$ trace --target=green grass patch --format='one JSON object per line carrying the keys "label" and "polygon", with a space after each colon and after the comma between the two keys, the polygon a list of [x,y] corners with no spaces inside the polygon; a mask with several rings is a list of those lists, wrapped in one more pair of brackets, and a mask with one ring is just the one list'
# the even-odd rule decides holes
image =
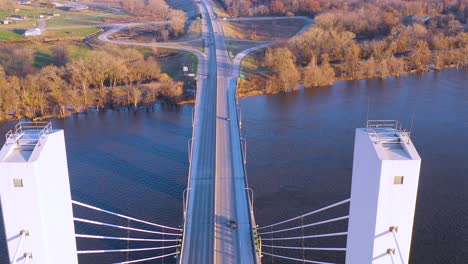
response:
{"label": "green grass patch", "polygon": [[58,63],[58,62],[50,53],[42,52],[44,51],[39,51],[34,54],[35,55],[34,62],[34,67],[41,68],[52,64],[57,65]]}
{"label": "green grass patch", "polygon": [[74,59],[86,56],[91,50],[92,52],[92,48],[85,44],[80,42],[68,42],[66,46],[67,52],[69,59]]}
{"label": "green grass patch", "polygon": [[12,41],[25,40],[26,38],[24,35],[25,30],[7,30],[3,31],[0,31],[0,41]]}
{"label": "green grass patch", "polygon": [[242,41],[231,40],[227,40],[226,42],[230,56],[233,58],[234,57],[239,53],[250,48],[260,45],[260,44],[256,42]]}
{"label": "green grass patch", "polygon": [[224,32],[227,38],[232,38],[254,40],[275,40],[286,39],[292,37],[304,27],[307,22],[300,18],[292,17],[288,19],[266,20],[226,21],[222,21]]}
{"label": "green grass patch", "polygon": [[[88,56],[93,49],[87,45],[77,41],[62,41],[44,42],[37,40],[32,40],[19,43],[11,43],[5,42],[0,45],[0,65],[7,67],[3,63],[7,62],[14,50],[20,49],[31,50],[33,51],[33,59],[32,66],[38,69],[51,65],[62,66],[63,64],[79,58]],[[58,48],[65,50],[65,58],[54,55],[54,50]]]}
{"label": "green grass patch", "polygon": [[81,26],[91,25],[102,24],[103,20],[99,18],[85,17],[87,18],[56,18],[47,20],[46,23],[48,27],[67,26],[74,26],[72,25]]}
{"label": "green grass patch", "polygon": [[101,30],[98,28],[93,27],[89,28],[78,28],[58,29],[46,30],[44,36],[45,38],[52,39],[57,39],[78,38],[82,38],[94,33],[95,33]]}

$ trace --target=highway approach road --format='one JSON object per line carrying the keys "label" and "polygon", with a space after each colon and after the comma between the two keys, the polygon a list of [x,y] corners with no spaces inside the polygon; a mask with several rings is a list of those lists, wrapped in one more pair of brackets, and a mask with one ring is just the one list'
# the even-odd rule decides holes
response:
{"label": "highway approach road", "polygon": [[[236,106],[235,89],[237,76],[233,76],[235,68],[229,57],[225,42],[221,24],[210,3],[206,1],[201,3],[201,11],[203,19],[203,35],[208,52],[208,76],[205,85],[197,96],[197,103],[195,112],[191,168],[190,174],[185,231],[181,259],[181,263],[256,263],[256,258],[251,229],[252,224],[244,171]],[[229,221],[235,221],[237,226],[233,228],[229,226]]]}

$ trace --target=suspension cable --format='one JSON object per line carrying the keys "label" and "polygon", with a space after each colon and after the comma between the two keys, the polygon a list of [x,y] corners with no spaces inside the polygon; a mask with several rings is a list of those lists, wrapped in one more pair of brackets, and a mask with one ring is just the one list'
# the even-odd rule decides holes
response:
{"label": "suspension cable", "polygon": [[78,218],[74,218],[74,221],[82,222],[90,224],[105,226],[112,227],[120,229],[136,231],[146,233],[158,234],[162,234],[174,236],[181,236],[181,234],[173,233],[167,233],[142,229],[128,227],[116,225],[106,223],[95,221]]}
{"label": "suspension cable", "polygon": [[148,239],[140,238],[120,237],[112,237],[106,236],[90,235],[80,234],[76,234],[75,237],[80,238],[99,239],[118,240],[129,241],[133,241],[152,242],[179,242],[182,240],[180,239]]}
{"label": "suspension cable", "polygon": [[288,231],[299,229],[303,227],[304,228],[308,227],[315,226],[328,223],[349,219],[349,216],[341,216],[343,217],[332,218],[334,219],[326,220],[322,221],[304,225],[302,226],[297,226],[295,227],[278,230],[263,232],[257,233],[260,235],[275,233],[283,232]]}
{"label": "suspension cable", "polygon": [[177,255],[180,252],[176,252],[172,253],[164,255],[153,257],[141,259],[134,260],[122,262],[112,263],[115,264],[127,264],[141,262],[152,260],[159,259],[171,256]]}
{"label": "suspension cable", "polygon": [[32,254],[30,253],[25,253],[24,255],[24,259],[23,264],[29,264],[32,258]]}
{"label": "suspension cable", "polygon": [[348,232],[340,232],[336,233],[322,234],[305,236],[291,237],[286,237],[268,238],[262,238],[263,241],[272,240],[291,240],[313,238],[327,237],[338,236],[343,236],[348,234]]}
{"label": "suspension cable", "polygon": [[396,228],[391,228],[391,231],[393,235],[395,241],[396,247],[397,245],[398,252],[400,259],[401,263],[404,264],[405,264],[405,262],[403,256],[403,252],[401,250],[398,237],[396,232]]}
{"label": "suspension cable", "polygon": [[304,230],[303,217],[301,217],[301,234],[302,238],[301,242],[302,250],[302,259],[305,260],[305,251],[304,246],[305,248]]}
{"label": "suspension cable", "polygon": [[176,244],[178,245],[174,245],[162,247],[143,248],[131,249],[119,249],[99,250],[85,250],[77,251],[78,254],[88,254],[107,253],[126,252],[148,251],[155,250],[160,250],[165,249],[178,247],[180,245]]}
{"label": "suspension cable", "polygon": [[11,263],[17,263],[18,258],[20,254],[20,251],[22,251],[25,238],[25,237],[29,235],[29,232],[25,230],[21,230],[19,233],[19,235],[20,239],[18,243],[12,260]]}
{"label": "suspension cable", "polygon": [[282,224],[295,220],[299,219],[302,217],[304,217],[312,215],[325,210],[341,205],[349,202],[350,201],[349,197],[348,199],[341,201],[325,207],[315,210],[305,214],[288,219],[280,222],[275,223],[270,225],[257,228],[258,229],[262,229],[278,225]]}
{"label": "suspension cable", "polygon": [[395,260],[393,256],[393,253],[391,252],[387,254],[391,255],[390,256],[392,264],[395,264]]}
{"label": "suspension cable", "polygon": [[121,214],[113,212],[103,209],[90,205],[80,202],[72,200],[72,203],[76,205],[80,206],[94,210],[102,212],[116,216],[130,220],[158,227],[162,228],[169,229],[177,231],[181,231],[182,229],[158,224],[142,220],[131,217]]}
{"label": "suspension cable", "polygon": [[324,248],[306,247],[293,247],[283,246],[267,245],[263,244],[261,245],[266,247],[273,248],[286,249],[301,250],[305,250],[322,251],[346,251],[346,248]]}
{"label": "suspension cable", "polygon": [[336,263],[324,262],[309,260],[295,258],[279,255],[272,254],[265,252],[263,252],[261,253],[272,257],[282,258],[284,259],[296,261],[304,263],[324,264],[334,264]]}

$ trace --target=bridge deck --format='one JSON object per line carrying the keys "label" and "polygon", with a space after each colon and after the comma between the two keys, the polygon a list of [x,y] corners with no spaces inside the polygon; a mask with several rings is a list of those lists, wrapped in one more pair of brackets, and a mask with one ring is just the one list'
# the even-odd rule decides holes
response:
{"label": "bridge deck", "polygon": [[[204,18],[203,33],[208,50],[208,61],[200,62],[201,72],[208,71],[207,79],[199,78],[199,91],[196,106],[193,155],[192,161],[187,216],[181,261],[185,263],[256,263],[254,247],[251,236],[251,224],[241,148],[239,128],[237,122],[234,75],[233,66],[230,60],[226,47],[220,22],[214,15],[213,8],[206,3],[201,10]],[[228,226],[230,220],[237,221],[237,227],[233,229]]]}

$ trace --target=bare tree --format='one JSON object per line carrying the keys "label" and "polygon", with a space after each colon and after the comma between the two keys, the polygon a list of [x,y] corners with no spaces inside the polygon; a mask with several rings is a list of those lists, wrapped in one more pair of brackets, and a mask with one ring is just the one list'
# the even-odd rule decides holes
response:
{"label": "bare tree", "polygon": [[143,93],[141,89],[137,87],[136,87],[132,89],[130,94],[131,98],[134,108],[135,109],[137,109],[138,105],[140,102],[142,98],[142,95]]}
{"label": "bare tree", "polygon": [[270,67],[272,74],[272,80],[267,87],[269,92],[286,92],[297,89],[299,85],[300,73],[294,63],[294,56],[288,48],[284,47],[278,48],[273,48],[266,50],[265,61],[266,66]]}
{"label": "bare tree", "polygon": [[67,65],[68,70],[71,72],[72,82],[80,86],[82,101],[82,106],[85,108],[89,106],[89,102],[90,96],[89,89],[92,82],[92,71],[91,66],[87,60],[81,58],[76,60],[75,60],[68,64]]}
{"label": "bare tree", "polygon": [[181,10],[172,9],[169,14],[170,24],[172,28],[175,32],[175,36],[180,35],[184,33],[185,26],[187,18],[186,13]]}
{"label": "bare tree", "polygon": [[62,68],[58,68],[54,66],[48,66],[40,70],[39,75],[47,85],[49,90],[48,93],[48,100],[52,105],[58,109],[60,118],[65,116],[65,110],[67,102],[67,98],[65,92],[68,88],[67,84],[62,77],[64,69]]}
{"label": "bare tree", "polygon": [[331,85],[334,82],[335,78],[335,73],[328,63],[321,65],[323,66],[318,66],[311,63],[304,70],[304,79],[303,77],[304,86],[308,88],[311,87]]}
{"label": "bare tree", "polygon": [[411,53],[409,59],[412,66],[415,70],[420,71],[427,70],[428,68],[428,64],[430,63],[431,59],[431,55],[427,42],[423,40],[421,40],[416,43],[416,47],[415,48]]}

